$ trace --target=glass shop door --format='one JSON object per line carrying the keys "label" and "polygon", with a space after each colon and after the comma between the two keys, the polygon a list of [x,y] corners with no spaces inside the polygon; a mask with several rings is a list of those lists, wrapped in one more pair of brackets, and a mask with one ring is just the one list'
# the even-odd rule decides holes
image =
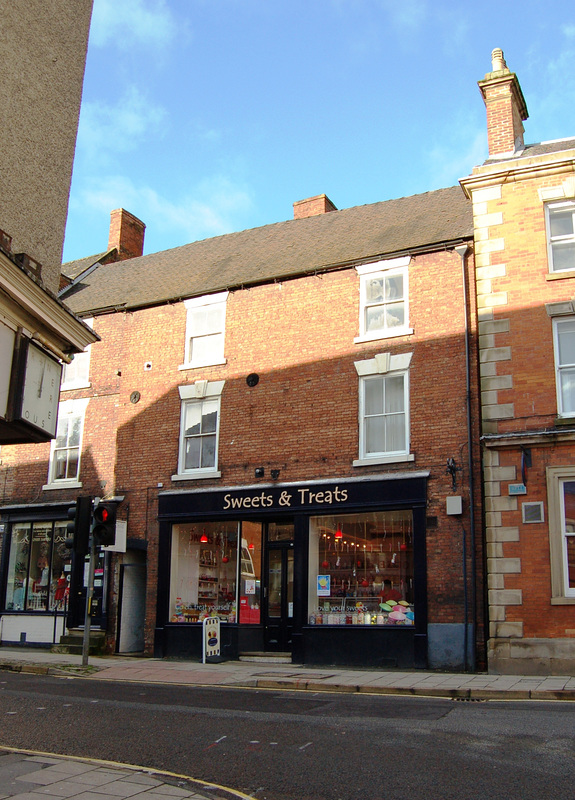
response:
{"label": "glass shop door", "polygon": [[293,595],[294,561],[293,523],[267,523],[266,528],[266,557],[264,579],[264,638],[266,651],[291,652],[293,623]]}

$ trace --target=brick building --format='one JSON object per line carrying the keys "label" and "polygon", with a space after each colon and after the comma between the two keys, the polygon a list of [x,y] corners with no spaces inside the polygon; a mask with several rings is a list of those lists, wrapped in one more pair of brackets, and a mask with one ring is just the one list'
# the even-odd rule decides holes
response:
{"label": "brick building", "polygon": [[[2,512],[6,532],[1,569],[2,641],[52,642],[59,585],[72,584],[72,601],[81,590],[82,565],[71,568],[61,541],[68,507],[81,494],[116,500],[120,522],[115,549],[101,554],[96,573],[98,600],[94,622],[106,629],[109,649],[198,658],[202,649],[202,618],[214,611],[222,620],[223,655],[232,658],[240,652],[281,651],[304,663],[473,668],[485,661],[479,457],[477,361],[471,206],[459,186],[410,197],[339,211],[324,195],[294,204],[294,220],[198,242],[164,252],[115,262],[99,255],[64,269],[72,280],[62,296],[73,311],[91,322],[100,339],[66,376],[62,386],[58,435],[54,444],[2,449]],[[67,620],[71,627],[80,621],[74,601]]]}
{"label": "brick building", "polygon": [[482,425],[489,620],[488,648],[490,669],[502,672],[569,674],[575,667],[575,361],[575,138],[532,145],[524,144],[523,121],[528,118],[526,104],[516,75],[507,68],[502,51],[494,50],[492,70],[479,85],[486,103],[490,158],[460,183],[473,203],[481,375]]}

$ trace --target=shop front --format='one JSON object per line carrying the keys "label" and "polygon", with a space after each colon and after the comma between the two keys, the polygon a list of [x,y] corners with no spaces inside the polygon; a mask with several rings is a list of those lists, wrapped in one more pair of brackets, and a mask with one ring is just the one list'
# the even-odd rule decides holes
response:
{"label": "shop front", "polygon": [[207,616],[219,616],[221,623],[222,656],[233,659],[243,652],[290,652],[293,662],[320,665],[427,667],[427,619],[425,518],[427,473],[405,473],[359,479],[162,493],[159,499],[160,538],[157,622],[155,642],[156,655],[196,659],[202,654],[202,620]]}
{"label": "shop front", "polygon": [[[1,510],[1,525],[3,536],[2,557],[0,561],[0,613],[1,617],[0,640],[2,644],[46,646],[59,642],[66,629],[83,626],[86,592],[87,560],[75,558],[67,543],[68,503],[39,506],[4,506]],[[96,628],[104,626],[107,573],[107,555],[99,551],[95,571],[92,625]]]}

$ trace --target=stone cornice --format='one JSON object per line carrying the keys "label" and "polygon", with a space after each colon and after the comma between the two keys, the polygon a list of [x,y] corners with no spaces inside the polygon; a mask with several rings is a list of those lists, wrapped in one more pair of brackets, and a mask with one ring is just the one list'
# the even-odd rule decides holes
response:
{"label": "stone cornice", "polygon": [[[475,167],[473,173],[469,176],[462,178],[459,182],[466,196],[470,199],[474,190],[490,186],[539,178],[545,176],[575,172],[575,149],[553,154],[544,154],[537,156],[505,160],[498,163],[491,163]],[[566,158],[566,153],[570,154]]]}
{"label": "stone cornice", "polygon": [[26,328],[32,337],[37,339],[56,352],[67,353],[80,352],[100,338],[90,328],[61,303],[36,282],[4,253],[0,251],[0,308],[13,323]]}

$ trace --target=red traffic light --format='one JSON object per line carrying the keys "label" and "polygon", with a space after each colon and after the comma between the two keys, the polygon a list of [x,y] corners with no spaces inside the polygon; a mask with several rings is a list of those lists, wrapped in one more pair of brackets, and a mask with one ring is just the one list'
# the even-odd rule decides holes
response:
{"label": "red traffic light", "polygon": [[102,522],[104,523],[108,521],[109,516],[109,512],[106,507],[96,508],[94,515],[98,522]]}
{"label": "red traffic light", "polygon": [[93,509],[93,534],[97,545],[109,546],[115,544],[116,512],[116,502],[101,502]]}

